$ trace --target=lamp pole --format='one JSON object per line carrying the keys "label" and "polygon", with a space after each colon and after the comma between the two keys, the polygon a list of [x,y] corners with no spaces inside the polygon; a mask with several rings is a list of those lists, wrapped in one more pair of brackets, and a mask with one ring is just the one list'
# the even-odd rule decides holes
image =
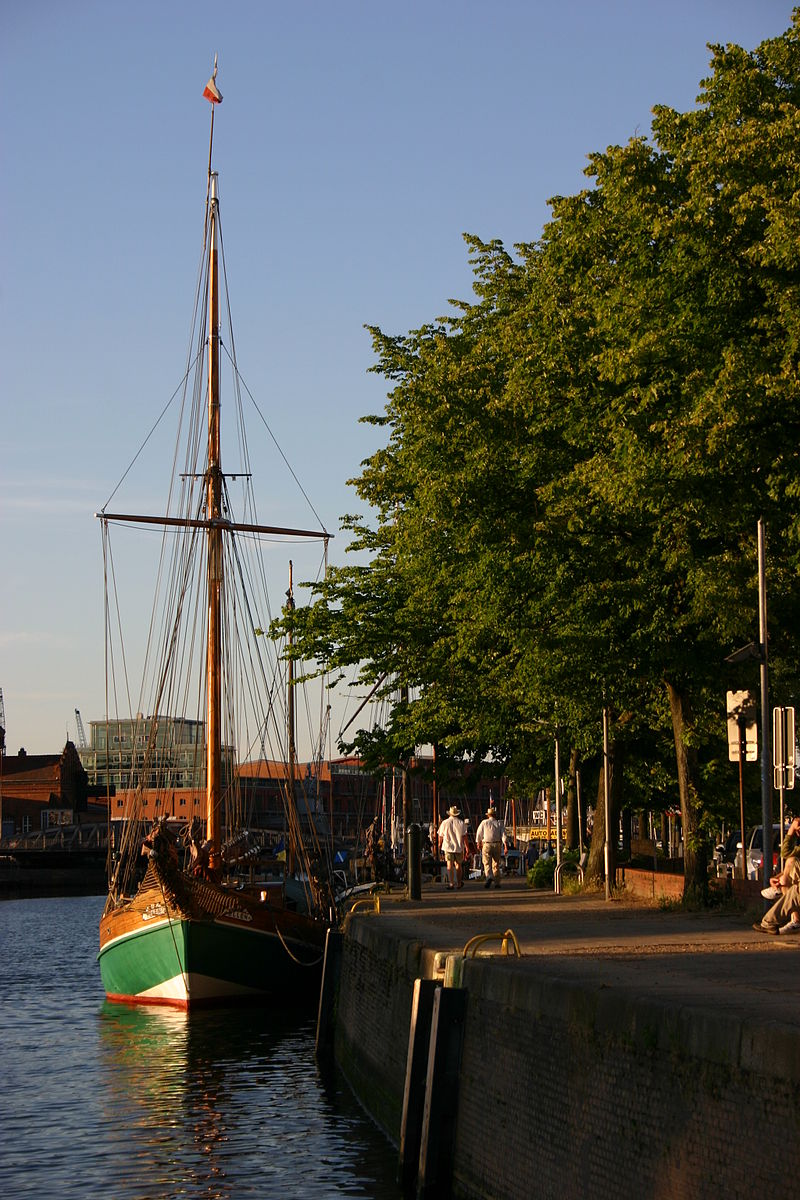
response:
{"label": "lamp pole", "polygon": [[558,732],[556,730],[555,743],[555,787],[556,809],[556,864],[560,867],[562,855],[562,833],[561,790],[560,767],[560,748]]}
{"label": "lamp pole", "polygon": [[611,862],[610,827],[610,799],[609,726],[608,707],[603,707],[603,768],[604,790],[604,835],[605,898],[608,902],[611,898],[610,868]]}
{"label": "lamp pole", "polygon": [[[772,871],[772,779],[770,713],[768,677],[768,651],[765,549],[765,528],[763,519],[759,519],[758,526],[759,621],[761,714],[761,732],[762,740],[761,763],[762,827],[763,856],[762,861],[762,880],[764,888],[768,887]],[[747,849],[743,847],[743,857]]]}

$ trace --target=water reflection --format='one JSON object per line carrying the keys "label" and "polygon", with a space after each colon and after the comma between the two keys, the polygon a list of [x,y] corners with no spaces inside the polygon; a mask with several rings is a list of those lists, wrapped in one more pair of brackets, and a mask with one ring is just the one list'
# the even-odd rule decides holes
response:
{"label": "water reflection", "polygon": [[0,903],[0,939],[6,968],[0,972],[0,1000],[3,1012],[3,1088],[0,1097],[0,1183],[3,1195],[35,1200],[219,1200],[335,1200],[338,1196],[393,1200],[401,1196],[394,1181],[395,1153],[358,1107],[340,1077],[321,1078],[314,1057],[313,1019],[301,1013],[289,1017],[257,1009],[208,1011],[187,1015],[171,1009],[131,1007],[104,1002],[96,960],[98,924],[103,897],[71,897]]}
{"label": "water reflection", "polygon": [[114,1195],[122,1200],[147,1200],[154,1196],[195,1196],[218,1200],[249,1195],[291,1197],[396,1196],[391,1152],[335,1078],[321,1080],[313,1055],[313,1024],[257,1010],[217,1010],[189,1014],[167,1009],[132,1008],[105,1002],[99,1014],[103,1111],[109,1158],[102,1171],[116,1180]]}

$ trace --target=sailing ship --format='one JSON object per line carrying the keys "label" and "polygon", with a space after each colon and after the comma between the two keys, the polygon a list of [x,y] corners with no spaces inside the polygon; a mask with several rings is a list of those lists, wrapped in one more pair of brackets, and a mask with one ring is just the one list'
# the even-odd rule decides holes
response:
{"label": "sailing ship", "polygon": [[[248,453],[241,428],[234,443],[245,460],[230,476],[222,470],[221,355],[224,351],[232,368],[237,429],[243,406],[232,335],[223,343],[219,297],[228,295],[222,248],[217,172],[212,169],[214,111],[222,96],[216,87],[216,64],[204,94],[212,103],[203,257],[197,295],[190,369],[186,371],[178,430],[183,449],[162,517],[101,511],[106,581],[117,578],[109,542],[112,527],[161,528],[158,580],[172,601],[168,617],[152,622],[147,645],[157,650],[149,667],[151,714],[123,727],[115,716],[107,717],[108,746],[119,728],[131,729],[130,783],[119,794],[126,796],[124,819],[113,823],[109,861],[109,893],[100,923],[99,967],[109,1000],[191,1007],[250,998],[292,999],[316,994],[327,928],[335,919],[335,903],[325,849],[312,820],[303,820],[295,804],[294,764],[290,760],[283,785],[285,866],[271,876],[261,869],[262,846],[247,827],[247,798],[236,764],[259,746],[264,754],[268,723],[284,722],[275,702],[282,689],[267,654],[281,661],[264,632],[273,614],[247,589],[265,575],[262,550],[269,539],[329,538],[325,529],[290,529],[258,523]],[[176,725],[193,731],[201,762],[192,764],[193,780],[204,778],[204,813],[174,820],[176,785],[191,796],[168,745]],[[106,598],[106,658],[113,663],[109,694],[122,690],[117,673],[126,668],[126,660],[110,648],[109,630],[116,618],[116,600]],[[197,720],[175,718],[177,699],[193,698]],[[154,817],[153,806],[165,802],[172,788],[171,816]],[[242,518],[236,520],[232,481],[242,490]],[[290,759],[294,756],[293,718],[290,714],[288,736]],[[184,671],[197,676],[195,683],[184,682]]]}

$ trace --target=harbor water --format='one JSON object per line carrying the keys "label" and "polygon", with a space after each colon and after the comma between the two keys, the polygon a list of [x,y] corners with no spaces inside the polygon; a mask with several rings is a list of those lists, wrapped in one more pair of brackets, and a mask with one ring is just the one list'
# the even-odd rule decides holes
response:
{"label": "harbor water", "polygon": [[106,1200],[165,1200],[169,1198],[316,1200],[348,1196],[392,1200],[402,1195],[395,1181],[396,1152],[357,1104],[340,1076],[320,1071],[314,1056],[315,1014],[278,1014],[258,1008],[214,1010],[189,1014],[168,1009],[110,1004],[104,998],[96,959],[98,923],[104,900],[97,896],[0,902],[2,1097],[0,1101],[0,1182],[7,1197],[102,1197]]}

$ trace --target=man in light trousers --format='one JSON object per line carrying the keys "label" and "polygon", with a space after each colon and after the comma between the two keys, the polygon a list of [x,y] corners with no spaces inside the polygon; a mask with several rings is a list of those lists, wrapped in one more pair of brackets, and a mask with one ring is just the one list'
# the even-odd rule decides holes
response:
{"label": "man in light trousers", "polygon": [[506,838],[504,824],[497,819],[495,807],[491,803],[487,810],[486,817],[480,824],[476,833],[476,842],[481,855],[486,878],[485,887],[490,888],[494,880],[495,887],[500,888],[500,868],[502,849],[506,842]]}
{"label": "man in light trousers", "polygon": [[438,831],[438,838],[440,850],[444,853],[447,868],[448,886],[450,890],[463,887],[463,868],[465,829],[465,825],[460,816],[460,810],[456,805],[448,809],[448,816],[440,825]]}

